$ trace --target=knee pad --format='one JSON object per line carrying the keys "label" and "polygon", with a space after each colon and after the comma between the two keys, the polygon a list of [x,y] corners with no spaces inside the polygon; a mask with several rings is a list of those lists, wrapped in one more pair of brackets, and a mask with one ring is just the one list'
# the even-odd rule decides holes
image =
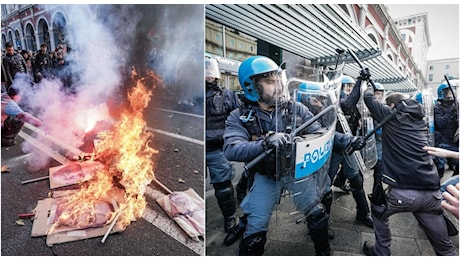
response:
{"label": "knee pad", "polygon": [[309,230],[313,232],[316,230],[319,230],[327,228],[328,224],[328,220],[329,216],[326,211],[323,205],[322,204],[318,204],[310,215],[307,216],[307,221]]}
{"label": "knee pad", "polygon": [[266,233],[268,232],[262,231],[264,232],[259,232],[251,235],[243,239],[240,244],[239,249],[239,255],[242,256],[260,256],[263,254],[264,250],[264,246],[266,242]]}
{"label": "knee pad", "polygon": [[363,189],[363,179],[361,175],[362,174],[358,174],[351,179],[350,180],[350,187],[352,191],[364,190]]}

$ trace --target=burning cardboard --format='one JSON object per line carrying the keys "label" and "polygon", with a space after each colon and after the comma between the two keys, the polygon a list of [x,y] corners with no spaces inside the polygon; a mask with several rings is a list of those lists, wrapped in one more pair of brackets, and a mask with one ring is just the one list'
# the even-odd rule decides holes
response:
{"label": "burning cardboard", "polygon": [[[113,233],[122,232],[125,228],[117,222],[116,211],[119,210],[117,200],[123,199],[119,197],[113,197],[109,199],[96,201],[77,210],[77,208],[83,206],[69,200],[69,196],[65,196],[64,192],[60,197],[53,197],[38,201],[35,211],[35,216],[32,228],[32,237],[47,236],[46,243],[49,247],[55,244],[102,236],[108,232]],[[110,225],[115,221],[114,226]]]}
{"label": "burning cardboard", "polygon": [[96,161],[85,161],[81,162],[71,162],[64,165],[53,167],[49,169],[50,188],[53,189],[70,185],[78,184],[93,179],[93,178],[98,170],[102,170],[105,166],[101,163]]}
{"label": "burning cardboard", "polygon": [[[79,188],[63,193],[58,197],[47,198],[38,202],[32,232],[33,237],[47,235],[47,244],[49,245],[105,235],[101,242],[104,242],[108,234],[122,231],[133,221],[142,216],[147,203],[144,196],[145,188],[154,178],[152,156],[159,152],[149,146],[149,139],[153,133],[144,131],[146,126],[142,112],[149,102],[151,93],[139,80],[137,85],[128,92],[128,99],[130,106],[122,109],[120,119],[108,130],[97,134],[98,140],[93,160],[81,162],[69,162],[65,161],[64,165],[56,167],[50,169],[50,187],[54,188],[77,184]],[[43,145],[37,147],[44,149]]]}

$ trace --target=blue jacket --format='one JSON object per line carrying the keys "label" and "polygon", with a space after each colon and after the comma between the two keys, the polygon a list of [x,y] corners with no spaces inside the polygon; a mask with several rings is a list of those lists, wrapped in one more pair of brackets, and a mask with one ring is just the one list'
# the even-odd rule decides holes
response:
{"label": "blue jacket", "polygon": [[[253,109],[254,120],[258,120],[258,124],[261,129],[261,136],[253,136],[248,130],[240,119],[240,110],[238,109],[234,110],[227,119],[224,135],[224,153],[228,160],[244,162],[249,162],[262,153],[263,153],[262,143],[265,135],[269,131],[286,132],[286,122],[282,119],[286,109],[286,106],[279,106],[277,110],[270,112],[264,111],[254,104]],[[296,121],[299,125],[309,120],[313,115],[306,106],[299,102],[296,102]],[[351,138],[343,134],[336,132],[334,136],[334,144],[344,148],[350,143]],[[313,133],[318,131],[322,131],[320,124],[316,121],[301,132],[303,133]]]}

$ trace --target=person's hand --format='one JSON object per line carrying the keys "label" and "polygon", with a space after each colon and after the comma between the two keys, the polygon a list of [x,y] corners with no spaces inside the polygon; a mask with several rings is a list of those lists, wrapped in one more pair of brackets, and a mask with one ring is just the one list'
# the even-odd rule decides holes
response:
{"label": "person's hand", "polygon": [[288,142],[290,138],[290,135],[286,133],[270,131],[266,136],[263,141],[262,144],[264,151],[266,151],[270,149],[280,149],[284,147]]}
{"label": "person's hand", "polygon": [[459,152],[447,150],[442,148],[426,146],[422,148],[423,150],[427,151],[428,154],[433,155],[437,157],[450,158],[459,159],[460,157],[460,156]]}
{"label": "person's hand", "polygon": [[363,80],[368,80],[371,76],[369,69],[370,68],[363,68],[360,72],[359,78],[361,78]]}
{"label": "person's hand", "polygon": [[349,145],[354,149],[352,150],[359,150],[365,147],[366,143],[366,142],[363,137],[354,136]]}
{"label": "person's hand", "polygon": [[33,126],[38,127],[42,126],[42,124],[43,124],[41,120],[28,113],[24,113],[22,118],[21,119],[28,123],[32,124]]}
{"label": "person's hand", "polygon": [[449,185],[446,187],[447,191],[442,193],[442,197],[446,200],[441,202],[441,206],[451,213],[458,219],[459,217],[459,183],[457,183],[454,188],[454,186],[453,185]]}

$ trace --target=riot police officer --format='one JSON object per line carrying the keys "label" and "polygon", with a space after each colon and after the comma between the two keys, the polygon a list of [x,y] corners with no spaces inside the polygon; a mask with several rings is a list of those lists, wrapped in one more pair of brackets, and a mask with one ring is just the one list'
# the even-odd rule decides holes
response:
{"label": "riot police officer", "polygon": [[[438,135],[437,141],[435,146],[449,150],[459,152],[458,139],[458,126],[459,128],[458,105],[454,99],[454,94],[447,83],[442,83],[438,88],[437,92],[438,98],[438,102],[435,106],[434,111],[435,130]],[[453,170],[453,175],[458,175],[459,160],[449,158],[449,159],[438,157],[436,161],[438,172],[441,177],[444,175],[446,161],[449,166],[449,168]],[[457,88],[456,83],[452,82],[452,88]]]}
{"label": "riot police officer", "polygon": [[213,58],[205,57],[206,97],[206,164],[209,172],[210,182],[214,187],[216,199],[224,217],[224,228],[225,232],[229,232],[232,228],[237,227],[236,204],[233,186],[231,182],[235,174],[233,165],[225,157],[222,150],[224,142],[223,137],[225,126],[225,121],[230,112],[240,106],[240,102],[235,92],[227,88],[223,88],[219,83],[221,76],[217,61]]}
{"label": "riot police officer", "polygon": [[[346,155],[344,150],[336,146],[334,146],[332,154],[331,163],[329,170],[329,175],[332,181],[333,180],[338,170],[340,164],[342,167],[343,174],[350,182],[350,186],[352,194],[357,206],[356,220],[371,228],[373,227],[372,217],[370,215],[370,210],[363,187],[363,180],[362,173],[360,173],[358,165],[355,160],[347,160]],[[358,122],[360,118],[360,114],[356,106],[360,96],[361,82],[366,76],[363,71],[355,83],[353,89],[349,92],[349,86],[345,86],[348,90],[342,94],[340,100],[340,105],[349,125],[351,132],[349,134],[353,135],[357,134]],[[350,81],[349,76],[344,76],[342,79],[342,85],[347,85],[354,81]],[[339,125],[337,127],[337,131],[344,133],[343,126]]]}
{"label": "riot police officer", "polygon": [[[228,117],[224,134],[224,151],[226,158],[232,161],[249,162],[264,152],[270,153],[250,170],[252,175],[248,193],[244,198],[240,205],[247,218],[246,230],[240,243],[238,255],[263,255],[266,236],[272,212],[280,197],[281,189],[286,189],[294,193],[301,193],[294,197],[294,202],[298,210],[304,214],[315,249],[316,255],[330,255],[330,247],[328,235],[328,221],[329,217],[321,201],[324,196],[324,192],[317,192],[331,186],[327,174],[295,183],[293,176],[284,173],[279,166],[284,164],[286,157],[281,156],[291,141],[291,136],[287,132],[293,121],[300,121],[305,122],[314,116],[302,103],[289,100],[289,94],[283,80],[282,71],[278,65],[271,59],[263,56],[253,56],[243,61],[238,70],[239,81],[244,91],[243,103],[240,109],[234,110]],[[365,145],[362,140],[351,141],[346,135],[334,137],[334,142],[341,142],[345,145]],[[306,134],[321,131],[320,123],[316,122],[303,129]],[[296,110],[291,109],[295,102]],[[317,190],[316,185],[322,185]]]}

